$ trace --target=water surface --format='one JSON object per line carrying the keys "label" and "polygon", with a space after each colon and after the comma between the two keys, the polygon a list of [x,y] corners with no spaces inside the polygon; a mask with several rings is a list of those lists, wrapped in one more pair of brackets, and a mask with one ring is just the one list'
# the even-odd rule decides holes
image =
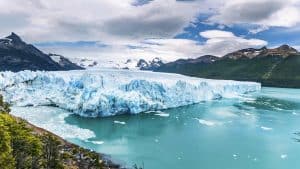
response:
{"label": "water surface", "polygon": [[135,164],[144,165],[145,169],[183,169],[187,168],[192,169],[262,169],[287,169],[300,168],[300,144],[295,140],[297,137],[296,132],[300,131],[300,90],[294,89],[263,88],[261,92],[238,99],[224,99],[183,107],[156,112],[144,113],[136,115],[126,115],[104,118],[90,119],[68,114],[56,120],[58,114],[67,114],[63,111],[54,108],[40,109],[39,115],[34,115],[37,111],[18,112],[23,109],[15,109],[16,114],[50,130],[55,130],[51,125],[59,126],[54,132],[62,136],[71,130],[77,137],[65,137],[71,141],[85,147],[104,153],[109,154],[115,159],[129,166]]}

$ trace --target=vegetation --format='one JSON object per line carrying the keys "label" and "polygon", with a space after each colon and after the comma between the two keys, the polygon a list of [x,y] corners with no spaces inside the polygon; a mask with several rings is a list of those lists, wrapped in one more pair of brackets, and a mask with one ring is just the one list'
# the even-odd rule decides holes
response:
{"label": "vegetation", "polygon": [[300,88],[300,55],[291,55],[285,58],[279,56],[275,56],[257,57],[252,59],[246,58],[232,59],[228,58],[219,60],[212,63],[206,63],[200,62],[196,63],[176,64],[167,64],[163,65],[154,71],[177,73],[192,76],[215,79],[222,79],[246,81],[252,81],[261,82],[263,86],[286,87],[291,87]]}
{"label": "vegetation", "polygon": [[3,101],[2,95],[0,98],[0,168],[3,169],[65,169],[63,168],[72,169],[86,169],[115,168],[119,168],[119,166],[115,164],[113,168],[107,164],[104,165],[100,158],[99,154],[89,150],[84,149],[70,143],[66,142],[58,137],[46,131],[31,125],[25,121],[14,117],[9,114],[9,105]]}

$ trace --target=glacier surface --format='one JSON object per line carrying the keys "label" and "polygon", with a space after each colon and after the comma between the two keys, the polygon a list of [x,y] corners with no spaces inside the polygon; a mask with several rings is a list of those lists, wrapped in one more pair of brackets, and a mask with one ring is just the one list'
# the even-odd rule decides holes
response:
{"label": "glacier surface", "polygon": [[176,74],[149,72],[143,71],[103,69],[99,70],[61,71],[53,72],[46,72],[40,71],[36,72],[28,71],[24,71],[15,73],[11,72],[0,72],[0,92],[8,102],[14,106],[54,106],[74,113],[82,116],[91,117],[96,117],[109,116],[126,113],[135,114],[142,112],[159,110],[187,105],[197,103],[214,99],[238,97],[245,93],[259,91],[261,87],[260,83],[250,82],[243,82],[223,80],[213,80],[190,77]]}

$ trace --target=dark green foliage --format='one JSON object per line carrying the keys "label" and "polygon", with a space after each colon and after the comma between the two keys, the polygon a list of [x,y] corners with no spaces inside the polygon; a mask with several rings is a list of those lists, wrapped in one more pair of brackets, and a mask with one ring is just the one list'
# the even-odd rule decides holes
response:
{"label": "dark green foliage", "polygon": [[289,57],[285,58],[279,56],[275,56],[257,57],[252,59],[246,58],[232,59],[228,58],[219,60],[212,63],[197,63],[175,64],[167,64],[163,65],[154,71],[177,73],[192,76],[215,79],[225,79],[245,81],[252,81],[261,82],[263,86],[286,87],[300,87],[300,55],[290,55]]}
{"label": "dark green foliage", "polygon": [[4,103],[3,97],[4,96],[0,95],[0,113],[9,113],[10,111],[9,104],[5,102]]}
{"label": "dark green foliage", "polygon": [[5,169],[13,169],[15,165],[14,160],[12,153],[12,149],[10,145],[11,141],[11,137],[7,129],[8,128],[3,125],[0,125],[0,166],[4,167],[2,168]]}
{"label": "dark green foliage", "polygon": [[98,154],[73,145],[67,144],[60,140],[55,136],[45,131],[42,131],[30,125],[25,121],[12,117],[9,113],[9,107],[7,103],[3,102],[1,95],[0,98],[0,119],[0,169],[58,169],[78,167],[84,169],[97,169],[102,168]]}
{"label": "dark green foliage", "polygon": [[32,134],[32,131],[28,128],[26,126],[24,122],[23,121],[19,122],[18,122],[8,114],[0,114],[0,125],[4,126],[5,128],[4,133],[9,136],[9,142],[10,148],[12,151],[13,159],[9,158],[10,159],[14,161],[9,161],[14,165],[16,169],[34,169],[34,168],[38,169],[40,165],[40,157],[42,149],[42,144],[40,140]]}
{"label": "dark green foliage", "polygon": [[49,134],[46,134],[42,136],[41,137],[43,144],[43,167],[46,169],[63,169],[63,167],[61,155],[59,152],[61,144],[62,143],[53,136]]}

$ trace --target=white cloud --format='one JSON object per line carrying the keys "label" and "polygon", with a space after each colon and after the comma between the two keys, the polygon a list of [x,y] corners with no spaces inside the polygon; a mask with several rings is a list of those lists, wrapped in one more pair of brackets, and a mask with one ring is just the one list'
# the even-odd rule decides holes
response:
{"label": "white cloud", "polygon": [[[13,31],[21,35],[25,41],[31,42],[68,41],[100,41],[108,45],[104,48],[95,46],[65,48],[65,46],[49,47],[43,47],[44,51],[60,53],[65,55],[79,58],[87,56],[93,58],[97,57],[105,60],[121,60],[129,58],[145,58],[147,61],[154,57],[160,57],[165,60],[170,61],[180,58],[193,58],[208,54],[220,56],[233,51],[243,48],[265,46],[267,42],[257,39],[246,39],[235,35],[231,32],[216,30],[204,31],[199,34],[207,40],[200,44],[196,41],[184,39],[173,39],[174,36],[182,32],[184,27],[188,26],[197,17],[199,13],[212,15],[209,19],[210,22],[222,25],[227,25],[246,22],[268,26],[277,25],[291,26],[295,24],[298,16],[298,9],[295,5],[297,0],[286,0],[287,5],[282,5],[279,0],[274,0],[274,5],[269,5],[270,0],[255,0],[250,2],[239,0],[226,1],[222,0],[155,0],[136,6],[132,5],[135,0],[52,0],[0,0],[0,22],[5,23],[0,26],[1,30],[0,35],[4,36]],[[136,46],[136,48],[128,48],[127,45]],[[252,8],[247,10],[247,6]]]}
{"label": "white cloud", "polygon": [[161,39],[149,39],[134,43],[130,44],[131,48],[128,48],[128,46],[120,45],[114,45],[106,47],[100,47],[94,46],[90,47],[70,48],[53,48],[49,49],[45,48],[43,49],[50,52],[58,52],[67,56],[80,59],[81,58],[88,58],[99,61],[108,63],[114,61],[125,63],[127,59],[137,60],[142,58],[149,61],[156,57],[160,58],[164,61],[174,61],[180,58],[196,58],[205,55],[211,55],[222,56],[230,52],[245,48],[251,48],[261,47],[267,45],[267,42],[262,40],[256,39],[246,39],[242,37],[238,37],[231,32],[216,30],[210,30],[206,31],[200,32],[200,35],[207,39],[204,43],[200,43],[196,41],[192,40],[184,39],[173,39],[169,38]]}
{"label": "white cloud", "polygon": [[266,30],[267,27],[292,27],[297,26],[300,22],[299,18],[300,16],[300,0],[284,0],[286,1],[278,0],[250,0],[252,1],[244,0],[232,0],[230,1],[223,1],[223,5],[220,6],[215,9],[215,13],[208,19],[209,22],[214,23],[226,25],[230,26],[236,24],[250,24],[257,25],[259,29],[252,30],[251,33],[256,33],[260,31]]}
{"label": "white cloud", "polygon": [[126,43],[141,40],[147,38],[172,38],[177,34],[195,18],[200,11],[207,11],[205,4],[198,1],[184,2],[180,2],[173,0],[155,0],[140,6],[133,6],[133,0],[87,0],[50,0],[30,0],[26,1],[22,0],[0,0],[0,22],[6,25],[1,27],[3,36],[12,31],[16,32],[23,36],[28,42],[56,41],[100,40],[111,43]]}
{"label": "white cloud", "polygon": [[232,32],[217,30],[212,30],[208,31],[200,32],[200,36],[201,36],[208,39],[217,38],[234,38],[235,36]]}
{"label": "white cloud", "polygon": [[222,56],[230,52],[245,48],[249,48],[253,47],[255,48],[265,46],[267,45],[267,42],[263,40],[257,39],[246,39],[242,37],[239,37],[235,35],[231,32],[216,30],[207,30],[209,31],[200,32],[200,35],[208,39],[202,47],[202,52],[208,54],[216,55],[218,56]]}

